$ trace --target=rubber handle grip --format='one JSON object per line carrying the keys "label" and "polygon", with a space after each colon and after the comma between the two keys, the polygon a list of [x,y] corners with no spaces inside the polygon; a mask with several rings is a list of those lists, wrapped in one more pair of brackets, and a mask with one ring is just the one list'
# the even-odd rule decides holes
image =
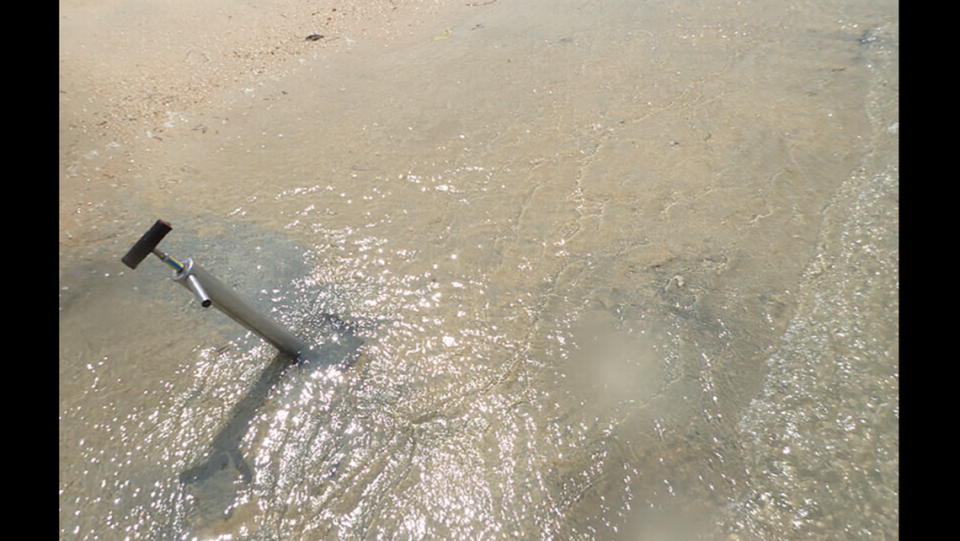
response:
{"label": "rubber handle grip", "polygon": [[127,253],[121,260],[130,268],[134,269],[151,253],[172,228],[170,224],[162,220],[158,220],[137,242]]}

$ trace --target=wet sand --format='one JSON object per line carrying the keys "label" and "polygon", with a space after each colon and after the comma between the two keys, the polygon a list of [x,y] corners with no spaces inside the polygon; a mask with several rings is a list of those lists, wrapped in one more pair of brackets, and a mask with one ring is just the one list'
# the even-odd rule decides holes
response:
{"label": "wet sand", "polygon": [[[60,528],[64,538],[367,539],[371,538],[576,539],[697,538],[727,540],[896,538],[898,534],[898,24],[896,3],[814,1],[786,8],[774,2],[501,0],[485,6],[370,1],[292,17],[294,4],[190,5],[74,4],[61,12]],[[202,311],[155,260],[130,273],[117,259],[157,216],[176,224],[164,247],[181,257],[191,256],[311,344],[335,339],[330,315],[356,329],[358,363],[338,376],[308,365],[271,374],[272,350],[218,314]],[[326,13],[329,27],[307,23]]]}

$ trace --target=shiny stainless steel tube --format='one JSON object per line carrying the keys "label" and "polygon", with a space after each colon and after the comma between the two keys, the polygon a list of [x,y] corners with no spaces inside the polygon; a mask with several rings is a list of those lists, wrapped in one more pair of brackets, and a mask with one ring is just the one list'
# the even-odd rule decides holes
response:
{"label": "shiny stainless steel tube", "polygon": [[306,349],[306,344],[284,328],[268,317],[255,310],[235,293],[216,278],[194,263],[190,258],[183,263],[182,270],[173,272],[173,279],[194,293],[203,307],[213,306],[284,353],[295,358]]}

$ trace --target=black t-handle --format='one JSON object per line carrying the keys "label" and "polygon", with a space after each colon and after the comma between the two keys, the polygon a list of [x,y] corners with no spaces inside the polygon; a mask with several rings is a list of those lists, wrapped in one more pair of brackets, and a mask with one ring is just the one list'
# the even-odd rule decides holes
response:
{"label": "black t-handle", "polygon": [[157,220],[155,224],[147,231],[127,253],[121,260],[130,268],[134,269],[151,253],[172,228],[170,224],[162,220]]}

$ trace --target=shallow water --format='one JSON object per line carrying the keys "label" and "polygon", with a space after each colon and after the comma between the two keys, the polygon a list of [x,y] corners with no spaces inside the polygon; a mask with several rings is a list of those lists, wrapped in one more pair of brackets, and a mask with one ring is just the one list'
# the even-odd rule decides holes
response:
{"label": "shallow water", "polygon": [[[895,3],[652,2],[500,1],[388,49],[363,41],[257,86],[225,90],[217,108],[183,120],[183,127],[203,126],[165,156],[161,176],[135,181],[128,236],[62,253],[60,312],[60,536],[83,539],[317,539],[420,538],[825,539],[898,538],[898,11]],[[322,359],[285,368],[272,350],[219,314],[204,312],[155,259],[126,271],[118,257],[158,216],[175,224],[162,247],[177,257],[191,257],[324,352]]]}

